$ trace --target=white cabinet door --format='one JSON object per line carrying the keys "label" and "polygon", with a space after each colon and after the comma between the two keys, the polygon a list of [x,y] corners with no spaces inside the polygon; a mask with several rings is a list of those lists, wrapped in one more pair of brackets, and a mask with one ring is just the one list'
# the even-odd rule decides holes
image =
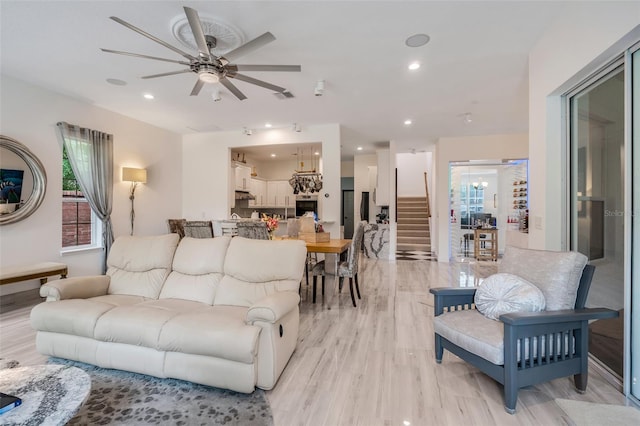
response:
{"label": "white cabinet door", "polygon": [[268,181],[267,184],[267,201],[266,205],[271,207],[275,207],[278,206],[278,187],[279,189],[278,181]]}
{"label": "white cabinet door", "polygon": [[249,191],[250,186],[251,174],[251,168],[247,166],[235,165],[235,189],[242,191]]}
{"label": "white cabinet door", "polygon": [[249,200],[249,207],[261,207],[267,205],[267,182],[259,179],[250,178],[250,193],[254,195],[257,198],[254,200]]}

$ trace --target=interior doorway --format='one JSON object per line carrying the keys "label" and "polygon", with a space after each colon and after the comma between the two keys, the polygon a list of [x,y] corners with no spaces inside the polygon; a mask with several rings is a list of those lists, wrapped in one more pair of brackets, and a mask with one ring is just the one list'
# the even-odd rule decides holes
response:
{"label": "interior doorway", "polygon": [[342,190],[342,210],[343,214],[342,219],[342,224],[344,227],[344,239],[350,239],[353,237],[355,217],[354,219],[354,190]]}

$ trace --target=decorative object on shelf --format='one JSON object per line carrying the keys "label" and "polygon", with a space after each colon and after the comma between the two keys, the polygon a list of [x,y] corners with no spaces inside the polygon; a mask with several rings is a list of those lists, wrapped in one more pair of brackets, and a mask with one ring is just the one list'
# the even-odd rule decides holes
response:
{"label": "decorative object on shelf", "polygon": [[263,213],[262,217],[262,221],[265,222],[269,236],[270,239],[273,239],[274,233],[274,232],[278,227],[279,222],[277,218],[273,217],[271,217]]}
{"label": "decorative object on shelf", "polygon": [[130,235],[133,235],[134,229],[134,224],[135,214],[134,205],[135,191],[139,183],[147,183],[147,173],[146,169],[132,168],[123,167],[122,172],[122,181],[127,182],[131,182],[130,194],[129,198],[131,201],[131,207],[130,216],[131,228]]}
{"label": "decorative object on shelf", "polygon": [[313,149],[310,154],[311,160],[311,170],[304,170],[304,150],[296,152],[296,168],[299,164],[300,170],[296,170],[292,175],[291,179],[289,179],[289,183],[293,189],[294,194],[305,193],[311,193],[320,192],[323,186],[322,178],[322,174],[316,171],[316,166],[314,163]]}

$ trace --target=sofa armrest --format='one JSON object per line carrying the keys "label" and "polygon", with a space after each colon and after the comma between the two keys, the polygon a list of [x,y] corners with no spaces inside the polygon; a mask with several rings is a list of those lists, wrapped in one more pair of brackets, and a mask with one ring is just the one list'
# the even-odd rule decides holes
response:
{"label": "sofa armrest", "polygon": [[97,296],[106,295],[110,281],[110,276],[103,275],[97,276],[88,276],[68,278],[52,281],[41,286],[40,293],[40,297],[46,297],[46,301],[54,301],[66,299],[84,299]]}
{"label": "sofa armrest", "polygon": [[296,293],[288,291],[283,291],[275,293],[264,298],[252,305],[247,312],[246,319],[247,323],[252,323],[256,321],[263,321],[265,322],[274,323],[298,306],[301,297]]}
{"label": "sofa armrest", "polygon": [[476,290],[476,288],[468,287],[442,287],[440,288],[433,288],[429,290],[434,296],[434,312],[435,316],[441,315],[444,311],[444,308],[462,306],[463,308],[466,304],[470,308],[473,303]]}
{"label": "sofa armrest", "polygon": [[544,324],[577,321],[583,321],[612,318],[618,317],[618,312],[607,308],[587,308],[583,309],[565,310],[521,313],[511,313],[501,315],[499,319],[504,323],[513,326],[520,326]]}

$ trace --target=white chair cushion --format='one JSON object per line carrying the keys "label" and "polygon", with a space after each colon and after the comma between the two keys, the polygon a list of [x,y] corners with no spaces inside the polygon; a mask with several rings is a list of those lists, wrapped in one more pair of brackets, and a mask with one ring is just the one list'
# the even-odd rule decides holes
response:
{"label": "white chair cushion", "polygon": [[538,287],[544,295],[546,302],[546,310],[574,309],[579,284],[582,272],[588,260],[583,254],[576,252],[560,252],[525,249],[509,246],[505,250],[503,258],[499,264],[499,272],[510,273],[521,277]]}
{"label": "white chair cushion", "polygon": [[[434,318],[434,332],[456,345],[497,365],[504,365],[504,326],[502,322],[492,320],[483,316],[476,308],[458,311],[446,312]],[[526,359],[529,359],[529,349],[532,344],[534,359],[538,354],[538,347],[541,347],[541,356],[545,356],[548,351],[547,337],[543,335],[539,346],[537,337],[518,340],[516,351],[518,361],[521,361],[521,341],[524,340],[524,351]],[[553,353],[559,355],[563,346],[566,355],[569,349],[569,336],[565,334],[565,344],[561,345],[561,339],[560,334],[556,334]]]}
{"label": "white chair cushion", "polygon": [[541,290],[531,283],[513,274],[501,273],[492,275],[483,281],[476,291],[474,299],[476,307],[483,315],[494,320],[499,320],[500,315],[515,312],[537,312],[545,310],[545,299]]}

